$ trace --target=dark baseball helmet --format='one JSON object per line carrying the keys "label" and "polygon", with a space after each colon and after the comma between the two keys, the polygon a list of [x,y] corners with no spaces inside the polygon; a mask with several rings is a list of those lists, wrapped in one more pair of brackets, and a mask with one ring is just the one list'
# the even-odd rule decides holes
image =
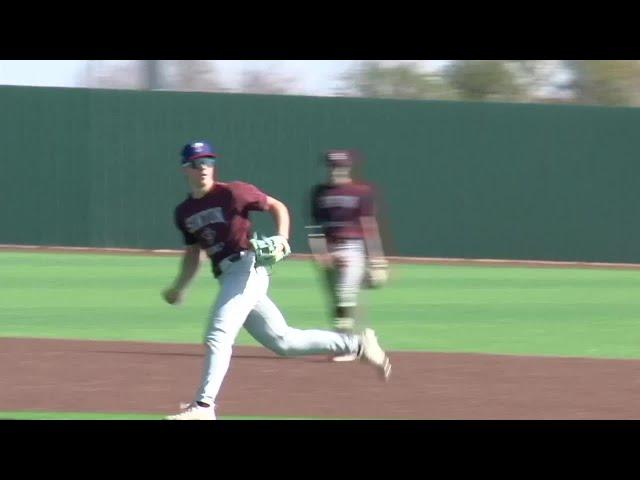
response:
{"label": "dark baseball helmet", "polygon": [[198,141],[187,144],[183,148],[181,154],[181,162],[183,166],[187,164],[191,161],[199,158],[203,158],[207,157],[212,158],[217,158],[217,154],[215,150],[211,144],[203,141]]}

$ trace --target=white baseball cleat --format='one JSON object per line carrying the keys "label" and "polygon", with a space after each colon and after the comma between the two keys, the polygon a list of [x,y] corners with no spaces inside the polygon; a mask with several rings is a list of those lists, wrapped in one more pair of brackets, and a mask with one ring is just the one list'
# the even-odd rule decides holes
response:
{"label": "white baseball cleat", "polygon": [[165,420],[216,420],[215,410],[213,406],[205,407],[199,406],[196,402],[186,405],[186,409],[182,412],[177,414],[165,417]]}
{"label": "white baseball cleat", "polygon": [[385,381],[387,381],[391,374],[391,364],[389,358],[380,345],[374,331],[368,328],[361,333],[361,344],[360,357],[376,367]]}

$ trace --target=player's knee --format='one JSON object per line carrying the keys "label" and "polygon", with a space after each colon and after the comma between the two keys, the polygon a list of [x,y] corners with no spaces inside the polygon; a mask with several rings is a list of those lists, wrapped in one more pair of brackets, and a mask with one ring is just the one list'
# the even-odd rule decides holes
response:
{"label": "player's knee", "polygon": [[354,329],[355,325],[355,321],[353,318],[344,316],[338,316],[333,319],[333,324],[334,330],[340,333],[352,333]]}
{"label": "player's knee", "polygon": [[274,346],[273,351],[278,355],[284,357],[292,356],[293,352],[287,343],[279,343],[275,345]]}
{"label": "player's knee", "polygon": [[336,294],[337,301],[337,305],[343,307],[355,307],[357,300],[357,290],[353,288],[349,287],[343,287],[337,289]]}
{"label": "player's knee", "polygon": [[283,357],[287,357],[291,355],[291,354],[287,348],[285,347],[276,346],[276,347],[271,350],[279,356]]}
{"label": "player's knee", "polygon": [[292,356],[294,353],[291,343],[288,339],[286,335],[278,335],[272,345],[271,350],[278,355],[283,357]]}
{"label": "player's knee", "polygon": [[217,328],[207,334],[204,341],[205,347],[212,351],[219,350],[226,347],[231,345],[233,343],[232,338],[230,342],[231,335],[223,329]]}

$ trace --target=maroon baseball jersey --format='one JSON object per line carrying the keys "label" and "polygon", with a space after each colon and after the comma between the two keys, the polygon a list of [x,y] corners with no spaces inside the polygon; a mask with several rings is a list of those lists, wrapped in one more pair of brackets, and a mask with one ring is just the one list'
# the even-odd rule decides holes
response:
{"label": "maroon baseball jersey", "polygon": [[360,221],[361,216],[375,216],[374,193],[373,189],[369,184],[352,182],[340,185],[332,185],[322,184],[315,186],[311,193],[312,215],[313,221],[322,227],[328,241],[334,241],[342,239],[360,239],[364,237]]}
{"label": "maroon baseball jersey", "polygon": [[175,224],[182,233],[186,246],[198,243],[211,259],[214,273],[219,262],[230,255],[250,248],[249,241],[252,233],[249,212],[253,210],[262,211],[266,210],[267,195],[253,185],[242,182],[221,183],[217,182],[209,193],[198,200],[190,196],[176,207],[174,215]]}

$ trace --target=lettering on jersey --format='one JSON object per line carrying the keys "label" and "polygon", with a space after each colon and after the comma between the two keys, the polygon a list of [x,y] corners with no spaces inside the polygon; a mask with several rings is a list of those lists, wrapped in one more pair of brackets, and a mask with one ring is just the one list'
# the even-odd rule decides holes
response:
{"label": "lettering on jersey", "polygon": [[350,196],[340,195],[338,196],[325,196],[320,198],[319,201],[321,208],[333,208],[337,207],[344,208],[357,208],[359,200],[359,197],[355,196]]}
{"label": "lettering on jersey", "polygon": [[209,224],[222,223],[226,223],[221,207],[210,208],[193,215],[185,220],[185,225],[188,231],[192,234],[204,226]]}
{"label": "lettering on jersey", "polygon": [[207,226],[201,233],[200,235],[210,244],[214,243],[216,236],[216,232]]}

